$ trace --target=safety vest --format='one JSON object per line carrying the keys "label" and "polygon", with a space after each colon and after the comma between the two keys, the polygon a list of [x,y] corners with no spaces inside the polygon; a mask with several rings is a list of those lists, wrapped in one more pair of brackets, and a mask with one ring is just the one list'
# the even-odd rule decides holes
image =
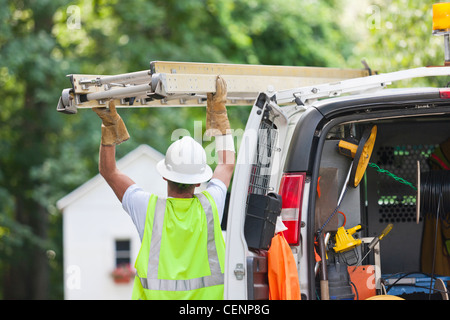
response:
{"label": "safety vest", "polygon": [[199,194],[195,194],[193,198],[160,198],[154,195],[150,197],[141,247],[135,264],[136,274],[132,299],[183,300],[212,300],[223,299],[224,283],[224,276],[225,244],[221,229],[217,208],[213,199],[209,193],[205,191]]}

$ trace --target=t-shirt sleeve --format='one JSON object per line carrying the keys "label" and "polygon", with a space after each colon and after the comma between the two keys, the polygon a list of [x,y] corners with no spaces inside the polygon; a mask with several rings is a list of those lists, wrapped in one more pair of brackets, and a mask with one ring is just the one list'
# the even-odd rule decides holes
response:
{"label": "t-shirt sleeve", "polygon": [[130,217],[135,225],[142,241],[144,231],[146,218],[146,214],[149,201],[150,197],[150,193],[145,191],[137,185],[133,183],[126,191],[123,197],[122,201],[122,205],[123,209],[127,212]]}
{"label": "t-shirt sleeve", "polygon": [[207,186],[206,191],[208,191],[213,198],[216,204],[218,210],[219,220],[220,221],[222,221],[227,191],[227,189],[225,185],[221,180],[217,179],[211,179]]}

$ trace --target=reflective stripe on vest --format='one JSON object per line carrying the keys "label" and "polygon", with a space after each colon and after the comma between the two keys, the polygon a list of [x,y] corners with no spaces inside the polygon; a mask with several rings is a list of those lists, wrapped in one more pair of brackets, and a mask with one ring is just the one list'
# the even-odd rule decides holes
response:
{"label": "reflective stripe on vest", "polygon": [[147,273],[148,278],[139,278],[141,284],[144,289],[154,290],[175,291],[184,291],[197,289],[212,286],[224,284],[224,276],[221,270],[217,250],[215,243],[214,228],[214,219],[211,205],[205,195],[201,193],[196,195],[200,202],[206,215],[207,223],[207,244],[208,258],[211,275],[202,277],[184,280],[178,280],[158,279],[158,268],[164,219],[166,207],[166,199],[162,199],[158,198],[156,202],[155,209],[150,247],[148,266]]}

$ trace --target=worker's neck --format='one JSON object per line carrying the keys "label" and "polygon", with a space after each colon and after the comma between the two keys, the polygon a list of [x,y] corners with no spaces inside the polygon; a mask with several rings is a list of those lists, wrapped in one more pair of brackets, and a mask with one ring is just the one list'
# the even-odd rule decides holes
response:
{"label": "worker's neck", "polygon": [[164,180],[168,181],[167,187],[167,191],[168,197],[177,198],[191,198],[193,197],[195,192],[195,188],[200,186],[200,183],[192,185],[185,189],[183,189],[177,188],[173,182],[171,182],[164,178]]}
{"label": "worker's neck", "polygon": [[193,197],[193,193],[191,192],[186,192],[180,193],[169,189],[168,192],[168,197],[177,198],[191,198]]}

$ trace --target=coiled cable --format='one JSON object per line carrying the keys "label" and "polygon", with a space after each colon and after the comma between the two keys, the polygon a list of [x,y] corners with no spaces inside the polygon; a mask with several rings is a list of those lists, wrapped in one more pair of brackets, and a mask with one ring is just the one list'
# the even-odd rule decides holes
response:
{"label": "coiled cable", "polygon": [[[424,217],[431,217],[435,219],[435,229],[433,253],[432,257],[431,276],[434,277],[436,255],[438,230],[439,226],[439,221],[449,221],[450,213],[450,171],[444,170],[435,170],[437,171],[432,171],[420,173],[420,191],[418,195],[420,198],[420,211]],[[431,296],[432,284],[430,280],[429,297]]]}
{"label": "coiled cable", "polygon": [[[450,211],[450,171],[444,170],[435,170],[437,171],[422,172],[420,175],[420,191],[418,195],[420,198],[420,212],[424,215],[433,215],[433,216],[448,220]],[[445,213],[440,215],[439,213]]]}

